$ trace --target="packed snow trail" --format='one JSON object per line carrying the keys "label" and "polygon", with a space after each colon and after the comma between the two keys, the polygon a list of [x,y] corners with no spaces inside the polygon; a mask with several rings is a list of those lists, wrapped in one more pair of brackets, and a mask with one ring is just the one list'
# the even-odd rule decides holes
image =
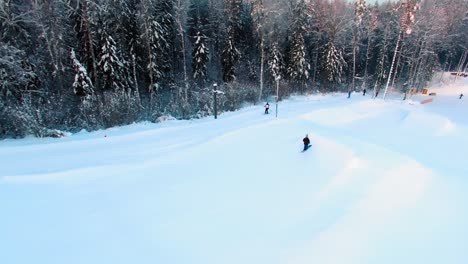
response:
{"label": "packed snow trail", "polygon": [[[0,258],[4,264],[54,263],[191,263],[276,263],[280,264],[327,263],[466,263],[468,259],[466,247],[468,240],[468,208],[466,201],[467,173],[462,155],[468,146],[466,138],[466,123],[432,113],[428,108],[399,101],[375,101],[359,96],[347,101],[344,96],[294,98],[281,104],[279,118],[262,114],[262,107],[249,107],[236,112],[222,114],[218,120],[172,121],[162,124],[140,124],[90,133],[82,133],[63,139],[4,141],[0,148],[0,212]],[[302,154],[302,137],[308,133],[313,147]]]}

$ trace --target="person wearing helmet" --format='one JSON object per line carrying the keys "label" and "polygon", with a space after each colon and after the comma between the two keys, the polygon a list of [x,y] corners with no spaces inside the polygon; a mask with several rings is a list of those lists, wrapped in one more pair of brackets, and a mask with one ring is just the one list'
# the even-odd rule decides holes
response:
{"label": "person wearing helmet", "polygon": [[306,151],[310,146],[310,141],[308,137],[308,135],[307,133],[303,139],[304,147],[303,151]]}

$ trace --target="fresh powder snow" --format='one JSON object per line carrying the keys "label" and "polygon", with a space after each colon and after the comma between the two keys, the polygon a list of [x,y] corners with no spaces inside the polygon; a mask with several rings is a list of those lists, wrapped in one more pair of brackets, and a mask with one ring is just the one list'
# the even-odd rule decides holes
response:
{"label": "fresh powder snow", "polygon": [[[246,107],[240,110],[198,120],[182,121],[173,120],[157,124],[142,123],[93,132],[82,132],[58,139],[32,138],[0,141],[0,264],[127,264],[131,263],[198,264],[296,264],[433,263],[468,264],[468,159],[468,79],[447,75],[437,79],[428,90],[437,96],[415,95],[404,101],[401,94],[390,92],[385,101],[355,92],[349,100],[344,94],[300,96],[281,101],[277,119],[272,106],[269,115],[264,115],[263,104]],[[312,147],[302,154],[302,137],[309,135]],[[434,99],[430,104],[419,103],[428,98]]]}

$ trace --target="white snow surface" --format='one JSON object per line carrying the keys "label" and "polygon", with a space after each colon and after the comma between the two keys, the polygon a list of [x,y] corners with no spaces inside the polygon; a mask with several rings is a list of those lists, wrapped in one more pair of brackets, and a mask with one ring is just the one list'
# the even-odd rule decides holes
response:
{"label": "white snow surface", "polygon": [[[0,140],[0,264],[118,264],[122,263],[209,264],[280,264],[385,263],[468,264],[468,139],[468,77],[452,82],[448,76],[445,83],[434,83],[432,87],[440,91],[431,104],[419,104],[427,96],[415,96],[404,102],[401,95],[391,95],[384,101],[355,93],[348,100],[345,94],[293,97],[279,103],[279,116],[275,119],[273,103],[268,116],[263,114],[263,104],[246,107],[238,111],[191,121],[169,121],[158,124],[142,123],[89,133],[82,132],[59,139]],[[312,148],[301,154],[302,138],[306,133],[310,136]],[[465,92],[466,98],[458,99],[459,92]]]}

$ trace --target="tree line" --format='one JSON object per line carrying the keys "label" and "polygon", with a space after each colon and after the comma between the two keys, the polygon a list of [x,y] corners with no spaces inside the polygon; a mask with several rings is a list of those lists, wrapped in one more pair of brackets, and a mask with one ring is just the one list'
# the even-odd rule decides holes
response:
{"label": "tree line", "polygon": [[154,122],[170,116],[182,119],[197,118],[213,114],[213,83],[224,93],[218,99],[219,111],[233,111],[245,103],[254,103],[295,93],[371,90],[376,94],[381,90],[394,89],[404,91],[410,88],[422,89],[437,71],[447,71],[466,67],[466,53],[468,42],[468,3],[464,0],[407,0],[370,4],[363,0],[353,2],[342,0],[75,0],[0,0],[0,138],[25,136],[31,134],[37,136],[59,136],[59,130],[73,131],[100,129],[144,120]]}

